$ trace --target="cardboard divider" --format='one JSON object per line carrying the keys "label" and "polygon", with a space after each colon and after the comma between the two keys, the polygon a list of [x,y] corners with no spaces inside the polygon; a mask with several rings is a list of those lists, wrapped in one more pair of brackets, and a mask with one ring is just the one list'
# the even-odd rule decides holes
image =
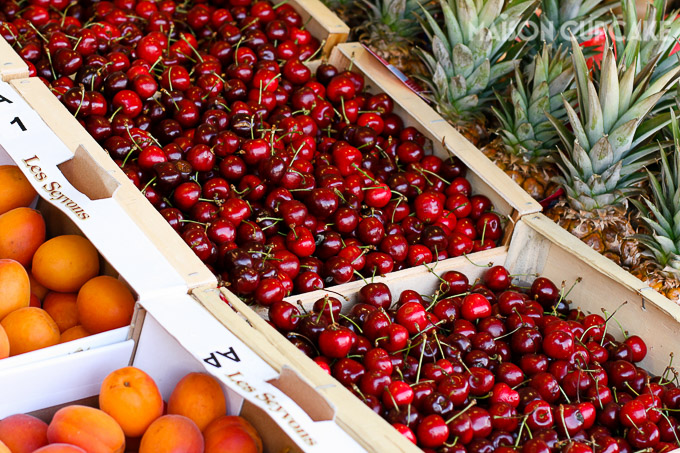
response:
{"label": "cardboard divider", "polygon": [[[140,307],[146,312],[138,337],[138,344],[132,364],[145,370],[156,380],[163,394],[178,381],[189,363],[194,367],[200,366],[202,372],[210,373],[221,382],[228,396],[230,411],[237,413],[243,408],[263,416],[251,420],[261,433],[273,431],[276,442],[268,445],[270,451],[282,451],[286,446],[295,451],[321,452],[336,451],[362,451],[361,447],[335,422],[333,406],[328,402],[298,375],[290,370],[281,372],[268,365],[258,354],[261,349],[274,347],[256,341],[253,347],[228,330],[206,310],[186,294],[143,302]],[[296,401],[304,402],[308,407],[299,406]],[[288,443],[280,444],[283,437],[288,438]]]}
{"label": "cardboard divider", "polygon": [[30,77],[28,66],[14,50],[8,42],[4,38],[0,36],[0,81],[6,82],[10,80]]}
{"label": "cardboard divider", "polygon": [[288,341],[259,315],[239,299],[227,290],[204,289],[193,292],[193,296],[220,322],[239,338],[249,344],[268,365],[280,373],[287,367],[292,368],[311,384],[315,390],[325,397],[335,409],[335,421],[341,428],[359,442],[365,450],[379,452],[404,452],[415,453],[421,451],[418,447],[411,443],[337,381],[325,372],[320,367]]}

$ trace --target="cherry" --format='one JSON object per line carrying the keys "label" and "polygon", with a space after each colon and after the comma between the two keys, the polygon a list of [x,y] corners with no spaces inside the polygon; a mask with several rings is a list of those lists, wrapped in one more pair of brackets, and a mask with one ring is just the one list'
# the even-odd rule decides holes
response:
{"label": "cherry", "polygon": [[449,429],[444,419],[439,415],[433,414],[425,417],[418,426],[416,434],[420,445],[426,448],[436,448],[444,444],[448,438],[449,434]]}
{"label": "cherry", "polygon": [[329,326],[320,333],[318,341],[321,352],[327,357],[336,358],[342,358],[347,356],[351,349],[354,336],[354,333],[345,327],[336,325]]}

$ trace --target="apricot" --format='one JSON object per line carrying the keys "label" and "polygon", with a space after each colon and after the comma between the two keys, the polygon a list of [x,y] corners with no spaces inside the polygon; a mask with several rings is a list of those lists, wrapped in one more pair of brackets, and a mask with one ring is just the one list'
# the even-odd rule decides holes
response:
{"label": "apricot", "polygon": [[57,324],[61,333],[78,324],[78,316],[76,304],[77,293],[67,293],[49,292],[46,296],[43,302],[42,307],[54,320]]}
{"label": "apricot", "polygon": [[134,311],[135,300],[133,295],[121,281],[109,276],[99,276],[86,282],[78,293],[77,302],[78,319],[85,329],[94,334],[129,325]]}
{"label": "apricot", "polygon": [[41,213],[36,210],[24,207],[19,207],[0,215],[0,259],[13,259],[19,262],[25,267],[29,266],[35,252],[38,248],[45,240],[45,223]]}
{"label": "apricot", "polygon": [[27,272],[19,262],[9,259],[0,259],[0,321],[11,312],[24,307],[28,307],[30,303],[30,284]]}
{"label": "apricot", "polygon": [[0,359],[6,358],[9,357],[10,351],[10,349],[9,340],[5,331],[1,324],[0,327]]}
{"label": "apricot", "polygon": [[12,453],[4,442],[0,441],[0,453]]}
{"label": "apricot", "polygon": [[7,417],[0,421],[0,441],[4,443],[12,453],[31,453],[36,449],[48,444],[48,441],[46,433],[48,428],[47,424],[38,418],[24,414],[15,414]]}
{"label": "apricot", "polygon": [[35,294],[31,293],[30,298],[29,306],[32,307],[38,308],[42,308],[42,304],[40,300]]}
{"label": "apricot", "polygon": [[49,290],[45,287],[39,283],[37,281],[33,276],[31,271],[28,271],[29,278],[30,282],[30,289],[32,294],[33,294],[42,302]]}
{"label": "apricot", "polygon": [[109,374],[102,383],[99,396],[99,405],[100,409],[112,416],[118,423],[127,437],[137,437],[142,436],[151,423],[163,414],[164,405],[161,393],[153,379],[146,372],[134,367],[124,367]]}
{"label": "apricot", "polygon": [[47,430],[47,438],[50,443],[66,443],[81,447],[89,453],[122,453],[125,448],[125,436],[121,428],[113,418],[102,410],[80,405],[72,405],[63,408],[56,412]]}
{"label": "apricot", "polygon": [[77,325],[63,332],[61,335],[59,343],[64,343],[86,337],[92,335],[81,325]]}
{"label": "apricot", "polygon": [[33,257],[32,272],[35,279],[42,285],[51,290],[61,292],[76,292],[89,280],[99,274],[99,258],[97,250],[86,238],[76,235],[62,235],[46,241],[38,248]]}
{"label": "apricot", "polygon": [[159,417],[148,427],[141,440],[139,449],[139,453],[204,453],[204,440],[200,430],[194,422],[190,419],[181,415],[176,415],[170,414]]}
{"label": "apricot", "polygon": [[253,426],[247,421],[240,416],[226,416],[217,418],[209,424],[203,432],[205,443],[205,453],[237,452],[242,453],[262,453],[263,449],[263,444],[259,435]]}
{"label": "apricot", "polygon": [[185,416],[194,421],[201,431],[202,431],[215,419],[226,414],[226,400],[222,389],[218,381],[213,377],[205,373],[190,373],[180,380],[169,397],[167,410],[168,414],[177,414]]}
{"label": "apricot", "polygon": [[33,453],[88,453],[87,451],[77,446],[69,444],[61,443],[55,443],[40,448]]}
{"label": "apricot", "polygon": [[16,208],[30,206],[37,193],[18,167],[11,165],[4,165],[0,167],[0,187],[2,187],[2,191],[0,191],[0,214],[2,214]]}
{"label": "apricot", "polygon": [[14,311],[8,315],[0,322],[6,333],[9,341],[10,349],[10,355],[14,356],[35,350],[55,345],[59,343],[60,337],[59,329],[55,321],[51,318],[47,312],[42,309],[31,307],[26,307]]}

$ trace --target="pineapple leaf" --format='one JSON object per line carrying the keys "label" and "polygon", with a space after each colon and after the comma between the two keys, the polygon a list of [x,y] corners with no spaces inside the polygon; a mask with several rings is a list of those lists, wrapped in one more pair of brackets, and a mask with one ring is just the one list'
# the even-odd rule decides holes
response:
{"label": "pineapple leaf", "polygon": [[479,15],[479,27],[483,28],[487,28],[491,26],[495,20],[499,17],[502,11],[504,0],[489,0],[484,3],[481,9]]}
{"label": "pineapple leaf", "polygon": [[[573,133],[567,129],[563,122],[559,120],[549,113],[546,112],[546,116],[557,132],[564,146],[570,154],[573,150],[574,137]],[[564,100],[565,104],[568,101]]]}
{"label": "pineapple leaf", "polygon": [[461,75],[467,79],[475,69],[475,66],[472,53],[469,48],[460,43],[455,45],[451,56],[452,58],[454,73],[456,75]]}
{"label": "pineapple leaf", "polygon": [[614,161],[614,153],[611,145],[607,137],[603,135],[588,152],[589,156],[594,173],[601,174],[611,167]]}
{"label": "pineapple leaf", "polygon": [[[445,43],[440,40],[438,36],[435,36],[432,41],[432,45],[434,60],[437,66],[441,66],[444,72],[447,76],[451,76],[455,74],[455,67],[451,58],[450,52],[447,48]],[[455,60],[455,54],[454,57]]]}
{"label": "pineapple leaf", "polygon": [[609,141],[613,149],[615,160],[621,160],[624,155],[631,149],[631,145],[633,141],[635,132],[638,122],[635,118],[612,131],[609,137]]}
{"label": "pineapple leaf", "polygon": [[572,127],[575,138],[577,140],[584,145],[589,148],[591,146],[588,140],[588,138],[575,110],[564,100],[564,104],[571,127]]}
{"label": "pineapple leaf", "polygon": [[406,10],[406,0],[390,0],[387,4],[387,13],[388,17],[396,19],[402,17]]}
{"label": "pineapple leaf", "polygon": [[665,113],[656,115],[642,122],[637,128],[634,140],[630,146],[634,149],[652,137],[661,129],[667,126],[671,121],[671,113]]}
{"label": "pineapple leaf", "polygon": [[663,95],[663,93],[655,93],[636,103],[620,117],[613,127],[615,129],[627,122],[634,119],[639,121],[647,115]]}
{"label": "pineapple leaf", "polygon": [[588,105],[585,126],[585,131],[588,137],[587,143],[593,144],[597,142],[600,137],[605,133],[602,109],[600,103],[596,89],[592,81],[588,81]]}
{"label": "pineapple leaf", "polygon": [[595,172],[592,166],[592,162],[588,154],[577,140],[574,145],[574,149],[571,156],[574,162],[575,167],[580,170],[578,173],[580,175],[589,177]]}
{"label": "pineapple leaf", "polygon": [[500,78],[511,72],[518,66],[519,62],[516,60],[512,60],[510,61],[506,61],[494,64],[490,71],[489,80],[491,83]]}
{"label": "pineapple leaf", "polygon": [[489,28],[481,28],[477,34],[476,38],[470,44],[469,51],[471,52],[472,58],[475,64],[478,64],[488,56],[493,44],[493,38]]}
{"label": "pineapple leaf", "polygon": [[478,94],[485,90],[489,84],[490,80],[490,64],[489,60],[485,60],[482,64],[478,66],[470,76],[466,78],[468,89],[468,93],[474,94]]}
{"label": "pineapple leaf", "polygon": [[458,19],[463,37],[463,42],[467,43],[472,41],[478,26],[476,10],[475,6],[471,0],[455,0],[456,4],[456,10]]}
{"label": "pineapple leaf", "polygon": [[572,59],[576,77],[577,84],[576,85],[577,89],[578,103],[583,106],[584,112],[586,116],[588,115],[586,101],[586,95],[588,91],[589,72],[585,58],[575,37],[572,34],[571,38],[572,44]]}
{"label": "pineapple leaf", "polygon": [[[629,109],[632,96],[636,70],[637,60],[635,59],[626,69],[619,85],[619,103],[617,116],[621,116]],[[613,126],[613,125],[608,128],[609,131]]]}
{"label": "pineapple leaf", "polygon": [[599,94],[602,113],[604,132],[609,133],[618,116],[619,106],[619,96],[620,90],[618,76],[615,59],[611,49],[607,49],[604,53],[604,56],[600,78]]}

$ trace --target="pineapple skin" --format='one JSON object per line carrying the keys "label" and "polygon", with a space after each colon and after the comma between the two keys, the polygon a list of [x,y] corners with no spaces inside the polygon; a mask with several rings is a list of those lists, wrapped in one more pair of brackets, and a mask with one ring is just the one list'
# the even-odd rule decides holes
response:
{"label": "pineapple skin", "polygon": [[559,187],[553,180],[557,174],[555,167],[551,164],[546,162],[542,164],[527,161],[518,156],[507,152],[504,144],[501,138],[496,138],[490,143],[482,148],[482,152],[509,176],[514,181],[519,185],[531,196],[537,200],[542,200],[556,191]]}
{"label": "pineapple skin", "polygon": [[601,254],[613,261],[618,265],[629,271],[638,268],[641,260],[641,247],[634,235],[636,233],[625,205],[620,205],[591,211],[577,210],[571,207],[566,200],[561,200],[556,205],[547,211],[546,215],[563,228]]}

